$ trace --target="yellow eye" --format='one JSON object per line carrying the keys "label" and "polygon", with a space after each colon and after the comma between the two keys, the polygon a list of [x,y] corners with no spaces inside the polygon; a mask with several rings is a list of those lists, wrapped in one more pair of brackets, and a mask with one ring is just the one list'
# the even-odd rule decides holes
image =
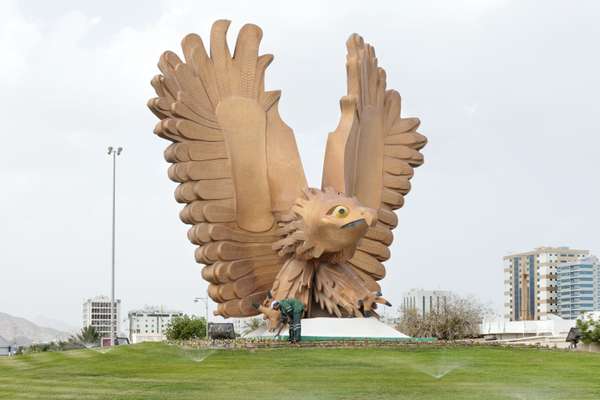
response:
{"label": "yellow eye", "polygon": [[349,212],[348,208],[344,206],[339,205],[335,207],[331,213],[334,216],[338,218],[345,218],[349,213]]}

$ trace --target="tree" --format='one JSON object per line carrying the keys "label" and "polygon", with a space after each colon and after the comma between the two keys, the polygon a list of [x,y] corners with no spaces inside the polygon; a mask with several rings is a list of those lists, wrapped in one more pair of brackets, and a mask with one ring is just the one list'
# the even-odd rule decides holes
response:
{"label": "tree", "polygon": [[581,341],[586,344],[595,343],[600,343],[600,319],[596,320],[590,315],[588,313],[587,317],[583,316],[583,315],[576,321],[576,325],[579,329],[581,334]]}
{"label": "tree", "polygon": [[183,315],[185,316],[173,318],[166,331],[166,337],[170,340],[179,340],[200,339],[206,337],[206,331],[207,327],[205,318],[193,316]]}
{"label": "tree", "polygon": [[480,325],[484,317],[490,313],[489,307],[484,306],[476,299],[471,297],[465,298],[455,296],[451,296],[446,303],[445,308],[438,310],[433,310],[424,316],[420,315],[415,309],[407,310],[403,313],[397,328],[400,331],[412,337],[434,337],[443,340],[452,340],[475,337],[479,336],[480,330]]}
{"label": "tree", "polygon": [[81,332],[74,337],[72,337],[73,341],[77,341],[84,344],[91,345],[95,345],[99,343],[100,339],[100,335],[93,326],[89,326],[82,328]]}
{"label": "tree", "polygon": [[254,317],[256,318],[251,318],[244,321],[244,325],[242,333],[244,335],[248,334],[260,328],[261,327],[266,326],[266,320],[260,317]]}

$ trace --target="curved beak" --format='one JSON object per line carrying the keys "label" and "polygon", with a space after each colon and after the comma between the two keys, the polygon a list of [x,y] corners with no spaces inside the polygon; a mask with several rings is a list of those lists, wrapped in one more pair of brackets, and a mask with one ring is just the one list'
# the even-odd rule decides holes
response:
{"label": "curved beak", "polygon": [[341,226],[342,229],[351,228],[361,225],[366,225],[367,223],[365,219],[363,218],[359,218],[361,219],[358,219],[343,225],[344,226]]}

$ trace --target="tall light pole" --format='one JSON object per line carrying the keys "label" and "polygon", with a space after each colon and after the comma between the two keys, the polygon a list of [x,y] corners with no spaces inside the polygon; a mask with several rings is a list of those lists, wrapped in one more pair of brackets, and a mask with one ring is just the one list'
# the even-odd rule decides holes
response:
{"label": "tall light pole", "polygon": [[111,291],[110,324],[110,342],[111,346],[115,345],[116,334],[115,317],[116,310],[115,307],[115,244],[116,200],[116,157],[120,155],[123,150],[123,147],[114,148],[110,145],[108,148],[108,155],[113,157],[113,174],[112,197],[112,246],[111,269]]}
{"label": "tall light pole", "polygon": [[208,301],[209,301],[208,297],[196,297],[195,299],[194,297],[194,302],[197,303],[200,301],[204,302],[205,306],[206,324],[206,340],[210,339],[209,338],[208,329],[208,315],[209,317],[208,310]]}

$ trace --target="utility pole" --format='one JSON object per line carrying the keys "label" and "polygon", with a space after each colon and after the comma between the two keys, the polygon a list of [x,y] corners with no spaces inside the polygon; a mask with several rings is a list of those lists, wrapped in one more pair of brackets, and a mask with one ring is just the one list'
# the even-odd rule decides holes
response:
{"label": "utility pole", "polygon": [[123,147],[114,148],[111,146],[108,147],[108,155],[113,157],[112,207],[112,246],[111,269],[111,304],[110,311],[111,309],[110,320],[110,343],[112,347],[116,344],[116,337],[117,333],[115,324],[116,320],[115,293],[115,237],[116,215],[116,157],[120,155],[123,150]]}
{"label": "utility pole", "polygon": [[206,340],[210,339],[209,338],[208,329],[208,316],[209,318],[208,309],[208,297],[196,297],[195,299],[194,297],[194,302],[197,303],[200,301],[204,302],[205,306],[206,324]]}

